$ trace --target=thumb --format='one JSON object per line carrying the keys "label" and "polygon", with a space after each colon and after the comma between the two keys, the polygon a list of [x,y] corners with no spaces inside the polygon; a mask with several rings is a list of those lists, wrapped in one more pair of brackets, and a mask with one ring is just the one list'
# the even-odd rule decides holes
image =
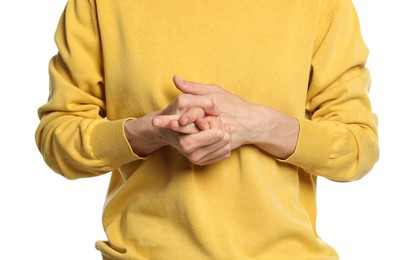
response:
{"label": "thumb", "polygon": [[176,87],[182,92],[186,94],[198,95],[202,95],[209,94],[210,92],[210,85],[193,82],[184,80],[178,76],[173,76],[173,81]]}
{"label": "thumb", "polygon": [[215,116],[219,116],[219,111],[217,107],[212,100],[209,95],[213,89],[212,85],[203,84],[189,81],[185,81],[178,76],[174,76],[173,81],[176,87],[181,91],[186,94],[193,95],[195,96],[195,101],[210,100],[210,102],[202,102],[197,106],[202,108],[206,114]]}

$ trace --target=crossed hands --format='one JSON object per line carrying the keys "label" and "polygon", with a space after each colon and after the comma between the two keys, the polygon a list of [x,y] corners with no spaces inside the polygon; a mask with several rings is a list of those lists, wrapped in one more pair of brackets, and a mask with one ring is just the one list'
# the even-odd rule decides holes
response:
{"label": "crossed hands", "polygon": [[210,94],[218,93],[231,94],[217,86],[195,83],[182,80],[178,77],[174,77],[173,82],[178,89],[183,92],[166,108],[158,115],[152,119],[152,124],[155,128],[159,129],[159,133],[164,142],[173,147],[185,156],[188,160],[197,165],[205,165],[213,163],[229,157],[233,148],[232,143],[231,130],[229,124],[222,120],[220,111]]}
{"label": "crossed hands", "polygon": [[268,107],[248,102],[236,95],[216,85],[185,81],[175,76],[173,80],[175,85],[182,93],[170,104],[164,110],[151,113],[143,117],[127,121],[125,125],[125,133],[133,151],[139,155],[149,154],[167,145],[176,149],[194,164],[205,165],[220,161],[227,158],[231,155],[231,151],[243,145],[252,144],[265,151],[279,158],[286,158],[292,154],[296,146],[299,130],[299,123],[295,118]]}

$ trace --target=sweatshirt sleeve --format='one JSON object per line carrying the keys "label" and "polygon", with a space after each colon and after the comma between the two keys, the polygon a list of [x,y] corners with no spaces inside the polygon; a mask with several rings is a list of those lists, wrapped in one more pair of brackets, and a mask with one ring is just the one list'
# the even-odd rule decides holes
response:
{"label": "sweatshirt sleeve", "polygon": [[359,179],[369,172],[379,157],[379,150],[377,140],[377,116],[372,113],[368,93],[370,85],[370,77],[369,72],[365,65],[368,54],[368,50],[362,39],[357,15],[351,0],[336,0],[331,2],[326,16],[320,26],[312,61],[311,79],[308,91],[306,106],[307,116],[299,119],[300,129],[298,144],[293,155],[285,161],[302,168],[309,173],[337,181],[350,181]]}
{"label": "sweatshirt sleeve", "polygon": [[58,49],[58,54],[52,58],[49,65],[50,81],[50,94],[47,103],[39,108],[38,113],[41,121],[36,131],[36,143],[49,167],[55,171],[70,179],[95,176],[108,172],[129,162],[139,159],[132,151],[124,134],[124,123],[126,119],[111,121],[106,118],[105,87],[103,72],[103,61],[101,50],[100,36],[94,4],[88,0],[69,0],[62,15],[55,35],[55,39]]}

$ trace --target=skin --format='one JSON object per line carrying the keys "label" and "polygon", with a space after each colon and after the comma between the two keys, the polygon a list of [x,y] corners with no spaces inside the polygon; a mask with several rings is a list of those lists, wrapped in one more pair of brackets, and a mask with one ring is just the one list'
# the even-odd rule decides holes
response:
{"label": "skin", "polygon": [[[139,118],[127,121],[125,124],[125,134],[134,152],[140,156],[149,154],[159,149],[164,146],[169,145],[176,149],[186,157],[191,162],[198,165],[206,165],[229,157],[231,153],[231,148],[232,144],[229,129],[220,119],[216,106],[210,98],[203,96],[198,97],[188,94],[181,94],[168,106],[163,110],[154,112]],[[186,115],[180,119],[182,114]],[[190,120],[188,117],[192,117],[191,122]]]}
{"label": "skin", "polygon": [[216,85],[199,83],[183,80],[175,75],[173,79],[174,84],[182,93],[166,108],[136,119],[127,121],[125,125],[126,136],[134,152],[140,155],[149,154],[166,145],[172,146],[193,163],[199,165],[207,165],[227,158],[231,155],[231,151],[243,145],[254,145],[276,157],[283,159],[288,158],[296,148],[300,126],[296,118],[271,108],[246,101],[238,96]]}

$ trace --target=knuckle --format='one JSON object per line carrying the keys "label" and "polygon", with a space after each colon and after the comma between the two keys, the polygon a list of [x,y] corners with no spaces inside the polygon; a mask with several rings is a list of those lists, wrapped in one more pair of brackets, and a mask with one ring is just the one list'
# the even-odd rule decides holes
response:
{"label": "knuckle", "polygon": [[193,150],[193,143],[189,140],[186,138],[180,138],[179,141],[180,148],[186,153],[187,153],[187,154],[192,152]]}
{"label": "knuckle", "polygon": [[226,155],[225,153],[225,158],[230,158],[232,154],[230,150]]}
{"label": "knuckle", "polygon": [[226,153],[228,154],[224,154],[222,157],[222,159],[229,159],[227,158],[231,157],[231,153]]}
{"label": "knuckle", "polygon": [[190,95],[188,94],[180,94],[177,99],[177,103],[179,108],[186,108],[188,106],[189,102]]}
{"label": "knuckle", "polygon": [[204,166],[208,164],[207,162],[198,162],[193,164],[200,166]]}
{"label": "knuckle", "polygon": [[233,144],[229,143],[222,148],[225,155],[229,155],[230,157],[231,153],[231,149],[232,145]]}
{"label": "knuckle", "polygon": [[221,129],[214,129],[213,131],[213,135],[214,139],[221,140],[225,137],[225,134],[223,130]]}
{"label": "knuckle", "polygon": [[190,162],[192,162],[194,164],[200,165],[202,163],[201,160],[201,156],[197,153],[192,153],[190,154],[189,154],[188,158]]}
{"label": "knuckle", "polygon": [[231,135],[229,133],[225,133],[223,139],[223,140],[227,142],[231,142]]}
{"label": "knuckle", "polygon": [[206,97],[204,100],[205,104],[207,107],[211,107],[215,105],[213,101],[210,97]]}

